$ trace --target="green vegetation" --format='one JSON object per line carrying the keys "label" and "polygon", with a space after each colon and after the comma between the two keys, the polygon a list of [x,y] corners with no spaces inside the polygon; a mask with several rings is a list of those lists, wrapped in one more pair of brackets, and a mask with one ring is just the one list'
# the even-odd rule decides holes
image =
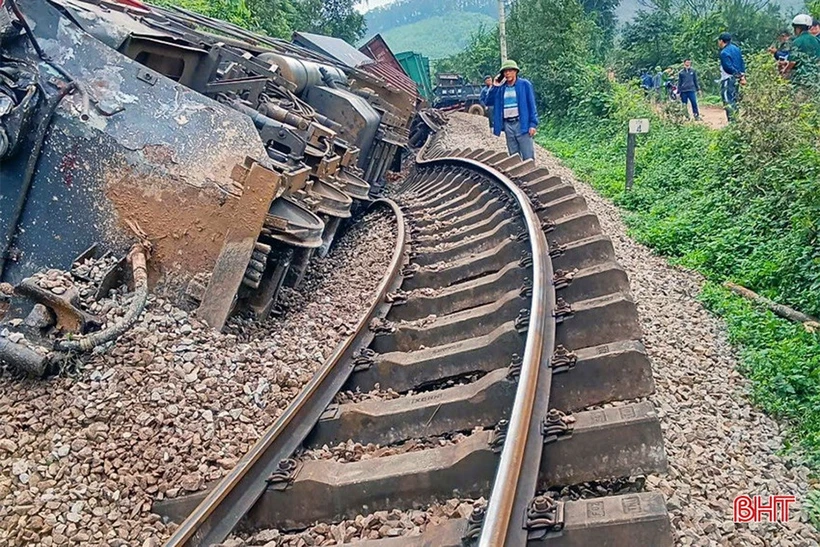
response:
{"label": "green vegetation", "polygon": [[176,6],[217,19],[224,20],[246,28],[255,28],[256,22],[245,0],[217,0],[213,1],[205,0],[154,0],[153,4],[162,7],[170,8]]}
{"label": "green vegetation", "polygon": [[[719,288],[728,279],[809,314],[820,315],[820,240],[818,233],[820,214],[820,105],[816,98],[778,78],[770,56],[763,54],[750,61],[750,73],[755,75],[744,95],[742,114],[738,122],[719,132],[658,117],[635,88],[616,84],[612,88],[606,116],[578,115],[572,124],[549,122],[541,133],[540,142],[564,160],[578,175],[627,211],[626,221],[634,238],[681,265],[698,270],[710,280],[702,295],[705,304],[727,321],[731,340],[741,348],[742,370],[752,380],[754,401],[774,416],[789,420],[794,426],[795,439],[815,466],[820,465],[820,336],[777,317]],[[652,117],[652,133],[639,137],[635,185],[631,193],[624,190],[625,126],[629,117]]]}
{"label": "green vegetation", "polygon": [[331,35],[355,44],[364,34],[365,30],[364,17],[353,9],[354,0],[151,0],[154,4],[164,7],[178,6],[214,18],[228,21],[244,28],[276,37],[289,39],[296,30]]}
{"label": "green vegetation", "polygon": [[470,81],[477,82],[482,81],[484,75],[495,73],[498,69],[500,55],[498,33],[497,26],[491,30],[487,27],[481,26],[471,35],[468,45],[458,54],[436,61],[434,65],[434,72],[454,72],[466,76]]}
{"label": "green vegetation", "polygon": [[486,25],[495,25],[495,20],[485,14],[466,12],[450,12],[444,14],[426,18],[420,21],[396,27],[386,31],[382,35],[390,47],[394,52],[413,51],[434,59],[439,59],[450,56],[468,46],[471,35]]}
{"label": "green vegetation", "polygon": [[[802,326],[782,320],[769,311],[755,308],[752,304],[729,293],[723,288],[710,283],[705,286],[700,298],[707,308],[723,317],[727,324],[730,342],[740,348],[741,371],[752,380],[752,397],[755,402],[775,417],[787,419],[793,425],[792,438],[806,450],[810,463],[816,467],[820,462],[820,393],[817,389],[818,375],[820,368],[820,345],[817,334],[807,333]],[[820,513],[818,505],[814,510],[815,526]],[[820,494],[814,494],[815,499],[820,502]]]}

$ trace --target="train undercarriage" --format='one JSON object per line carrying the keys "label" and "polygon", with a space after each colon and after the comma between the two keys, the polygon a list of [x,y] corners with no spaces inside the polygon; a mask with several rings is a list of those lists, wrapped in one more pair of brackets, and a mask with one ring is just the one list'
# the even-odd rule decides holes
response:
{"label": "train undercarriage", "polygon": [[[317,44],[315,48],[255,34],[227,23],[182,10],[166,10],[134,2],[88,2],[80,0],[6,0],[0,4],[0,277],[4,290],[0,302],[0,327],[22,332],[24,340],[66,351],[79,351],[111,338],[108,333],[92,333],[100,325],[86,319],[72,294],[57,294],[30,281],[33,274],[48,268],[68,269],[92,257],[112,257],[104,286],[122,284],[160,294],[181,307],[192,309],[213,328],[221,329],[231,313],[245,313],[263,321],[273,312],[281,286],[298,286],[313,255],[325,256],[341,223],[379,194],[388,169],[401,159],[420,100],[359,64],[326,54],[327,48],[357,51],[340,40],[304,34],[300,43]],[[35,364],[25,368],[41,374],[49,359],[6,337],[0,349],[0,361]],[[19,322],[44,306],[50,320]]]}

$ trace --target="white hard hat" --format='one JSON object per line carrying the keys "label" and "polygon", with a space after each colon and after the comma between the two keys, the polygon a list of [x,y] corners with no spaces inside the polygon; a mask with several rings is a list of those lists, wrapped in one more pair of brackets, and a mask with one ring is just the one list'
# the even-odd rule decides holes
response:
{"label": "white hard hat", "polygon": [[795,16],[792,22],[792,26],[803,25],[801,26],[811,27],[813,20],[812,16],[805,14],[800,14]]}

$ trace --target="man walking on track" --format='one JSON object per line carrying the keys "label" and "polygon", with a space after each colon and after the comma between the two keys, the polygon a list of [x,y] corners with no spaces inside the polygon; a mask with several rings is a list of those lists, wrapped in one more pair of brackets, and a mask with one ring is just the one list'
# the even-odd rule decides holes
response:
{"label": "man walking on track", "polygon": [[502,65],[498,76],[495,80],[486,100],[487,104],[493,106],[493,132],[497,137],[504,130],[509,155],[519,154],[523,160],[534,159],[534,144],[533,140],[538,124],[538,119],[533,86],[531,82],[518,76],[519,68],[515,61],[507,60]]}
{"label": "man walking on track", "polygon": [[696,71],[691,67],[692,63],[690,59],[684,60],[684,67],[680,72],[678,76],[678,91],[682,102],[685,108],[687,103],[691,103],[693,116],[695,120],[699,120],[700,116],[697,100],[697,93],[701,91]]}

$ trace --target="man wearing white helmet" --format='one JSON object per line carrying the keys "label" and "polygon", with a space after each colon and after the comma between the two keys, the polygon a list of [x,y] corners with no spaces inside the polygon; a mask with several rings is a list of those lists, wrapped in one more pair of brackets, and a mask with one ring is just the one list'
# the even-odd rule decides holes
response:
{"label": "man wearing white helmet", "polygon": [[805,14],[801,14],[794,17],[792,24],[794,30],[795,36],[792,42],[792,49],[800,52],[807,56],[812,60],[820,59],[820,41],[812,35],[809,31],[813,24],[813,18],[809,15]]}

